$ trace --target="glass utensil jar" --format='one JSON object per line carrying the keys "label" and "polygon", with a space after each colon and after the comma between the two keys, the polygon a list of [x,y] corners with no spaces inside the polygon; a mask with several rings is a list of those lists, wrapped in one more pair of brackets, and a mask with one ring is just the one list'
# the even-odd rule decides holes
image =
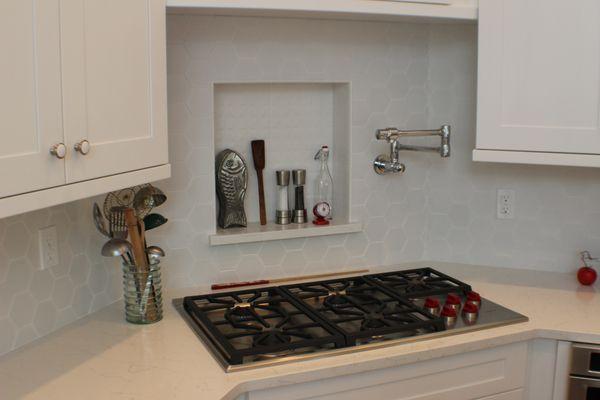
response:
{"label": "glass utensil jar", "polygon": [[123,279],[125,311],[126,320],[131,323],[138,324],[149,324],[157,322],[161,320],[163,316],[162,301],[162,288],[160,264],[160,260],[155,260],[146,268],[142,268],[136,265],[125,263],[123,265]]}

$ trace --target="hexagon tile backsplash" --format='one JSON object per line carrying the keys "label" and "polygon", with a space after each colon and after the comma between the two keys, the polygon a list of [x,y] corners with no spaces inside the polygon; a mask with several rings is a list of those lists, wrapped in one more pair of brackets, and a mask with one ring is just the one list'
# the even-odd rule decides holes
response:
{"label": "hexagon tile backsplash", "polygon": [[[474,26],[345,21],[187,16],[168,17],[168,47],[170,151],[174,177],[157,185],[166,190],[170,199],[161,211],[171,220],[160,232],[149,232],[148,239],[163,246],[168,252],[163,271],[166,286],[183,287],[213,282],[284,276],[424,259],[569,272],[578,266],[577,251],[584,248],[597,252],[600,239],[600,182],[594,169],[477,164],[470,161],[475,138],[476,30]],[[213,171],[214,147],[212,82],[228,83],[351,82],[352,114],[351,218],[364,221],[364,233],[230,246],[208,247],[208,234],[214,229],[215,207]],[[91,201],[86,200],[0,221],[0,354],[18,347],[121,297],[120,269],[116,260],[99,257],[102,237],[94,231],[91,219]],[[405,128],[438,128],[443,122],[453,125],[452,158],[443,160],[434,155],[401,153],[408,170],[403,176],[375,176],[371,163],[377,154],[388,151],[386,143],[374,141],[375,129],[390,126]],[[61,265],[48,271],[39,271],[37,228],[50,225],[58,226]],[[516,190],[516,219],[495,220],[496,191],[499,187]]]}
{"label": "hexagon tile backsplash", "polygon": [[[109,304],[120,298],[122,290],[120,270],[113,260],[100,257],[99,250],[103,242],[102,237],[95,231],[91,218],[91,201],[85,200],[0,220],[0,354],[16,348]],[[57,228],[60,263],[56,267],[40,270],[38,229],[53,225]]]}

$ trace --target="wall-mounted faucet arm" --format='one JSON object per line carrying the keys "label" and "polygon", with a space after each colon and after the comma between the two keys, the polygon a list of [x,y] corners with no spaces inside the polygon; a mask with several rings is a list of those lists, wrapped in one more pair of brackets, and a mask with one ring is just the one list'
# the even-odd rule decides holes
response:
{"label": "wall-mounted faucet arm", "polygon": [[[403,172],[405,168],[403,164],[399,162],[399,150],[434,152],[439,153],[441,157],[450,157],[450,133],[451,129],[449,125],[443,125],[440,129],[434,130],[400,130],[396,128],[392,128],[380,129],[376,131],[376,138],[379,140],[384,140],[391,144],[390,155],[381,155],[376,158],[374,165],[376,173],[381,174]],[[399,139],[403,137],[428,137],[431,136],[438,136],[442,139],[439,147],[420,146],[399,144]]]}

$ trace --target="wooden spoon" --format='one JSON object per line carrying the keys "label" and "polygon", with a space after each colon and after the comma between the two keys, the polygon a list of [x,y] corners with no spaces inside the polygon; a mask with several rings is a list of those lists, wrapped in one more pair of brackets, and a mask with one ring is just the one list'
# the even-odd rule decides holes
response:
{"label": "wooden spoon", "polygon": [[133,247],[133,250],[136,266],[144,271],[146,271],[148,265],[142,235],[140,235],[138,218],[136,217],[135,212],[133,208],[125,208],[125,221],[127,225],[128,230],[131,243]]}

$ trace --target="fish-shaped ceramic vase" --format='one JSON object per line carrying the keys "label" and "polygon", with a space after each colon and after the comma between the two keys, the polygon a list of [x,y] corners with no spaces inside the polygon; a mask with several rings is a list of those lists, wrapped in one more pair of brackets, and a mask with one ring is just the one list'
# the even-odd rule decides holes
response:
{"label": "fish-shaped ceramic vase", "polygon": [[225,149],[217,155],[215,160],[216,182],[216,190],[220,206],[219,208],[218,223],[221,228],[242,227],[247,227],[247,219],[244,207],[244,203],[248,184],[248,171],[246,163],[240,154],[230,149]]}

